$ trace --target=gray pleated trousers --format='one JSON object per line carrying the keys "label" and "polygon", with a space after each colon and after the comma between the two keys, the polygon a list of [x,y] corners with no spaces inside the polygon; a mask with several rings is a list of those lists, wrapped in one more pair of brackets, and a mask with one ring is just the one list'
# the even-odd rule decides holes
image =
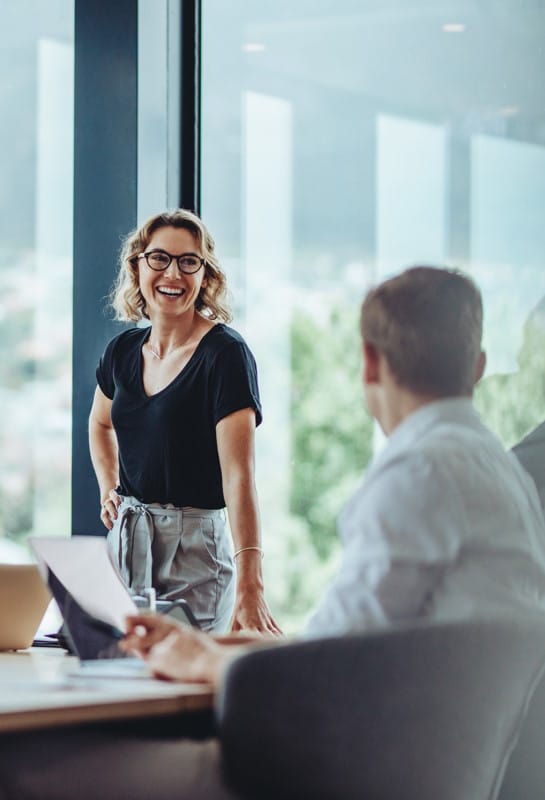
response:
{"label": "gray pleated trousers", "polygon": [[140,503],[135,497],[124,497],[118,511],[118,517],[108,536],[108,541],[123,577],[129,588],[137,592],[143,588],[155,587],[158,599],[172,600],[182,598],[187,601],[202,629],[217,632],[227,632],[233,611],[235,596],[235,572],[232,541],[226,530],[224,509],[214,510]]}

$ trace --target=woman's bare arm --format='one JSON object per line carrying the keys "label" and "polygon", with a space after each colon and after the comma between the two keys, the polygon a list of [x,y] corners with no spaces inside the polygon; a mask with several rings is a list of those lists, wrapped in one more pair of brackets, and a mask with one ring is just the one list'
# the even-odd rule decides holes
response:
{"label": "woman's bare arm", "polygon": [[99,487],[101,507],[101,520],[110,531],[117,516],[117,510],[120,500],[115,490],[118,484],[118,445],[111,419],[111,409],[112,401],[105,396],[98,386],[95,393],[89,419],[89,443],[91,459]]}
{"label": "woman's bare arm", "polygon": [[254,476],[254,454],[255,414],[252,408],[246,408],[227,416],[218,423],[216,432],[223,487],[235,549],[237,573],[237,591],[232,630],[255,630],[260,632],[277,634],[281,632],[273,618],[265,600],[261,562],[262,558],[259,515]]}

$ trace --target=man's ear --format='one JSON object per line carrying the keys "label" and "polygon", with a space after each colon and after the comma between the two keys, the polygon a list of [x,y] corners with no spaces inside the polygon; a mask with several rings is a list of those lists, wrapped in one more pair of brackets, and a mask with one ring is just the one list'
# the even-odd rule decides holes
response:
{"label": "man's ear", "polygon": [[363,378],[365,384],[373,384],[379,382],[380,370],[380,360],[379,353],[375,346],[365,341],[363,343]]}
{"label": "man's ear", "polygon": [[477,384],[481,379],[484,373],[486,365],[486,353],[483,351],[481,351],[478,358],[476,366],[475,375],[475,379],[474,383]]}

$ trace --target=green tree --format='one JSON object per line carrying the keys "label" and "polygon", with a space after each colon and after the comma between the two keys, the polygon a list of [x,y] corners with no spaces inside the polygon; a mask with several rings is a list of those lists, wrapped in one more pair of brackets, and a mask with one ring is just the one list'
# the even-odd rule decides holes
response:
{"label": "green tree", "polygon": [[336,517],[355,483],[361,476],[372,454],[373,422],[364,408],[361,373],[361,355],[356,315],[334,307],[324,319],[318,320],[298,310],[294,315],[291,333],[291,354],[292,394],[291,400],[292,464],[290,507],[291,513],[307,523],[310,540],[320,560],[325,561],[332,553],[336,539]]}
{"label": "green tree", "polygon": [[524,328],[523,344],[518,354],[518,370],[510,374],[499,374],[484,378],[476,388],[475,403],[484,420],[500,438],[506,447],[512,447],[531,430],[545,419],[545,298],[537,306],[527,319]]}

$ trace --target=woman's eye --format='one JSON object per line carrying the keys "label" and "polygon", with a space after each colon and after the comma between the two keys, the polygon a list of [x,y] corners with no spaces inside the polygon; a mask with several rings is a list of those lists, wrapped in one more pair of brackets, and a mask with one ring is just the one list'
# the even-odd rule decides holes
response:
{"label": "woman's eye", "polygon": [[151,253],[148,258],[152,261],[153,264],[158,265],[163,265],[169,263],[169,258],[166,254],[162,253]]}

